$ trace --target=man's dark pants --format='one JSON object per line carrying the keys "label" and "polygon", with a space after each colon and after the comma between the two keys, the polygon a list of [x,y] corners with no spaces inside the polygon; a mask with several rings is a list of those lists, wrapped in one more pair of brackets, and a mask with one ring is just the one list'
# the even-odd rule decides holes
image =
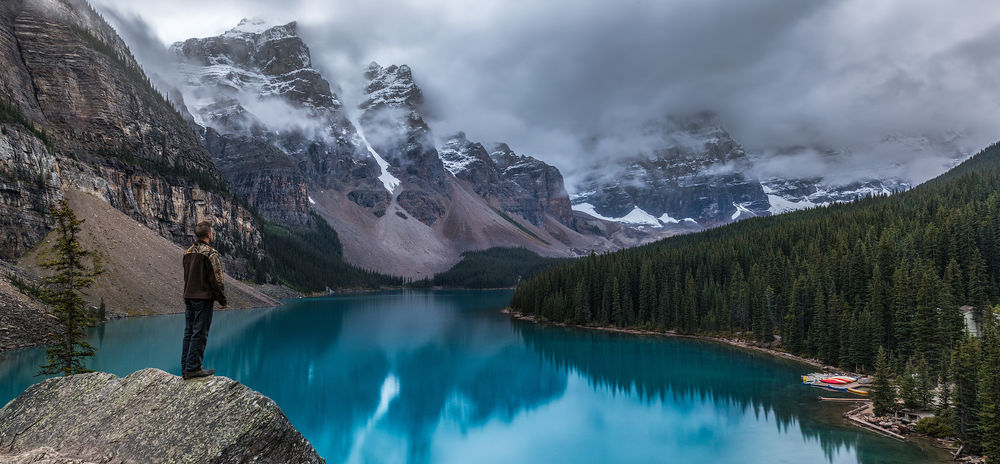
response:
{"label": "man's dark pants", "polygon": [[185,327],[181,363],[183,372],[200,371],[208,335],[212,319],[214,300],[204,299],[185,299]]}

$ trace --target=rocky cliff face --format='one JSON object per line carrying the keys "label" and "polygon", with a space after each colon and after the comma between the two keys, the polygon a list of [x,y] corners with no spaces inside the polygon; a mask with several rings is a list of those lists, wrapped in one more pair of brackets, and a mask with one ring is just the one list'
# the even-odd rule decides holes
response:
{"label": "rocky cliff face", "polygon": [[564,224],[568,225],[572,224],[572,214],[569,196],[566,191],[562,175],[557,168],[530,156],[518,154],[512,151],[507,144],[502,143],[491,146],[490,157],[495,163],[502,178],[519,186],[532,198],[540,203],[543,211],[551,215]]}
{"label": "rocky cliff face", "polygon": [[194,223],[207,218],[216,221],[220,248],[232,252],[234,272],[246,268],[247,258],[260,254],[260,238],[251,215],[226,196],[222,177],[195,134],[173,108],[151,86],[121,39],[83,0],[50,0],[25,2],[13,0],[0,5],[0,60],[5,84],[0,90],[0,99],[8,108],[0,136],[0,155],[3,184],[0,206],[14,213],[0,221],[0,235],[13,238],[2,250],[5,256],[17,257],[36,243],[45,234],[47,213],[66,186],[95,192],[119,210],[178,243],[188,243]]}
{"label": "rocky cliff face", "polygon": [[650,155],[637,154],[625,157],[619,170],[592,174],[579,188],[580,193],[574,199],[575,208],[601,217],[653,227],[686,222],[706,226],[716,225],[738,219],[766,214],[769,207],[766,196],[759,182],[742,173],[750,166],[746,152],[729,134],[714,121],[714,116],[705,114],[683,120],[671,119],[653,124],[647,128],[650,138],[660,142]]}
{"label": "rocky cliff face", "polygon": [[488,150],[480,143],[469,141],[462,132],[448,138],[438,152],[446,169],[458,178],[470,183],[476,192],[488,200],[495,201],[500,209],[523,217],[535,225],[542,225],[547,213],[564,225],[573,227],[569,196],[565,189],[561,173],[554,167],[529,156],[516,154],[505,144],[496,144]]}
{"label": "rocky cliff face", "polygon": [[[912,185],[902,178],[887,175],[841,180],[835,178],[784,176],[775,170],[775,159],[750,155],[724,130],[709,112],[689,117],[648,125],[647,138],[660,141],[652,156],[623,156],[616,169],[594,173],[577,188],[578,194],[573,197],[574,209],[595,217],[646,228],[665,228],[680,232],[696,231],[706,227],[763,215],[776,214],[855,200],[860,197],[890,194],[909,189]],[[875,159],[887,153],[933,152],[942,160],[952,160],[952,167],[967,158],[973,150],[963,147],[961,133],[946,132],[938,135],[888,135],[874,146],[856,148],[857,153],[820,147],[788,147],[776,150],[775,156],[793,155],[805,151],[819,155],[830,167],[836,167],[843,157],[866,156]]]}
{"label": "rocky cliff face", "polygon": [[365,71],[367,82],[365,89],[366,98],[359,106],[363,112],[359,122],[367,142],[373,150],[393,167],[390,172],[400,180],[405,191],[398,195],[397,201],[402,208],[428,225],[432,225],[446,213],[452,187],[449,176],[439,156],[429,129],[420,111],[423,100],[422,92],[414,81],[411,69],[407,65],[383,67],[373,61]]}
{"label": "rocky cliff face", "polygon": [[0,258],[13,259],[25,253],[46,234],[50,225],[48,213],[61,197],[60,180],[57,159],[43,142],[19,124],[0,122]]}
{"label": "rocky cliff face", "polygon": [[303,226],[308,222],[309,208],[306,177],[289,157],[261,136],[223,136],[213,129],[206,128],[204,138],[206,148],[211,152],[229,187],[234,193],[243,199],[266,219],[288,225]]}
{"label": "rocky cliff face", "polygon": [[809,178],[770,178],[762,180],[761,184],[768,199],[770,214],[776,214],[837,203],[849,202],[859,198],[863,198],[875,195],[888,195],[910,189],[910,185],[902,180],[893,178],[869,178],[847,183],[828,182],[818,176]]}
{"label": "rocky cliff face", "polygon": [[296,22],[272,27],[256,20],[244,20],[236,27],[219,36],[186,40],[171,46],[184,82],[181,91],[196,124],[206,128],[205,143],[229,183],[269,219],[292,225],[302,225],[309,212],[307,186],[348,192],[351,199],[379,215],[390,200],[379,181],[382,169],[344,112],[342,103],[327,80],[312,66],[309,49],[297,34]]}
{"label": "rocky cliff face", "polygon": [[270,399],[237,382],[224,377],[187,381],[156,369],[144,369],[123,378],[100,372],[46,380],[31,387],[0,410],[0,461],[18,463],[41,462],[124,462],[173,463],[177,462],[232,463],[255,462],[324,463],[309,443],[290,423],[278,406]]}
{"label": "rocky cliff face", "polygon": [[47,334],[58,330],[59,322],[45,306],[29,296],[24,294],[7,279],[6,275],[15,275],[24,282],[30,282],[32,277],[27,275],[20,269],[0,260],[0,271],[6,276],[0,279],[0,352],[24,348],[41,344],[45,341]]}

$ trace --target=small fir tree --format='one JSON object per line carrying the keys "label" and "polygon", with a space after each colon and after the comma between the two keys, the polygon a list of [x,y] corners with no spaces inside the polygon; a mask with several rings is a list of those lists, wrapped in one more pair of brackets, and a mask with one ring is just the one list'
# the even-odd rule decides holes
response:
{"label": "small fir tree", "polygon": [[877,354],[875,366],[876,372],[870,395],[872,400],[875,416],[883,416],[895,410],[897,406],[896,396],[896,392],[891,379],[892,375],[889,366],[888,358],[884,348],[880,347]]}
{"label": "small fir tree", "polygon": [[52,308],[59,323],[59,330],[48,335],[47,364],[40,367],[40,375],[62,374],[66,376],[90,371],[85,367],[85,359],[94,356],[96,349],[86,341],[86,328],[96,324],[96,316],[87,308],[82,296],[82,291],[91,286],[95,277],[103,272],[98,257],[92,252],[84,249],[79,242],[82,220],[78,219],[66,202],[62,201],[52,212],[58,236],[50,258],[40,265],[54,273],[43,280],[42,300]]}

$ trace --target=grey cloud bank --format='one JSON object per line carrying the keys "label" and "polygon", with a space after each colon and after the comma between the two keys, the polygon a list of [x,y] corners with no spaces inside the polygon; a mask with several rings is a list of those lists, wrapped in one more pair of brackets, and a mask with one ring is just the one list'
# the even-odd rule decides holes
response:
{"label": "grey cloud bank", "polygon": [[[517,151],[533,154],[561,168],[573,182],[589,166],[653,149],[640,134],[642,124],[652,119],[710,110],[750,152],[766,157],[761,174],[814,175],[845,179],[866,175],[897,175],[918,183],[945,170],[957,150],[976,150],[1000,137],[998,79],[1000,68],[1000,10],[990,1],[945,2],[924,0],[848,1],[756,1],[686,0],[673,1],[377,0],[348,2],[332,0],[222,0],[209,6],[193,0],[146,2],[95,0],[131,45],[144,65],[157,74],[158,53],[171,41],[219,34],[245,17],[261,17],[277,24],[297,19],[316,66],[342,86],[341,95],[349,105],[359,102],[363,69],[370,62],[409,64],[427,99],[429,120],[439,137],[463,129],[473,141],[507,141]],[[841,152],[834,158],[817,154],[829,148]]]}

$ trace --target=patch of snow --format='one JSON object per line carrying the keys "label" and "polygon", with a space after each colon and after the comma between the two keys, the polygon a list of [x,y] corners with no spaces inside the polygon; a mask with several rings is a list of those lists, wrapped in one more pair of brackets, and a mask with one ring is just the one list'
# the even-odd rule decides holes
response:
{"label": "patch of snow", "polygon": [[692,218],[685,218],[684,220],[685,222],[689,222],[693,223],[698,224],[698,222]]}
{"label": "patch of snow", "polygon": [[635,225],[641,225],[655,227],[663,227],[658,219],[645,211],[637,207],[624,216],[616,218],[607,217],[597,213],[595,207],[589,203],[580,203],[572,206],[572,209],[586,213],[599,219],[616,222]]}
{"label": "patch of snow", "polygon": [[314,205],[317,203],[310,197],[312,196],[307,196],[309,203]]}
{"label": "patch of snow", "polygon": [[380,167],[381,173],[378,178],[386,189],[391,193],[400,185],[401,181],[390,173],[388,169],[390,165],[373,148],[364,136],[360,125],[355,124],[359,136],[366,147],[368,152],[372,155],[375,160]]}
{"label": "patch of snow", "polygon": [[445,168],[454,175],[456,175],[461,172],[467,170],[468,166],[475,162],[476,158],[456,150],[449,148],[442,148],[438,150],[439,156]]}
{"label": "patch of snow", "polygon": [[733,205],[736,209],[736,210],[731,217],[731,220],[735,220],[742,215],[746,215],[749,217],[756,217],[756,213],[755,213],[746,206],[750,203],[735,203],[734,201]]}
{"label": "patch of snow", "polygon": [[260,18],[243,18],[237,26],[229,31],[227,32],[250,33],[258,34],[263,32],[270,28],[270,27],[266,21]]}
{"label": "patch of snow", "polygon": [[768,210],[772,214],[778,214],[820,206],[815,203],[805,200],[798,202],[794,202],[777,195],[770,194],[767,195],[770,206]]}
{"label": "patch of snow", "polygon": [[666,224],[677,224],[681,222],[680,220],[671,217],[668,213],[665,213],[659,217],[658,220],[663,223]]}

